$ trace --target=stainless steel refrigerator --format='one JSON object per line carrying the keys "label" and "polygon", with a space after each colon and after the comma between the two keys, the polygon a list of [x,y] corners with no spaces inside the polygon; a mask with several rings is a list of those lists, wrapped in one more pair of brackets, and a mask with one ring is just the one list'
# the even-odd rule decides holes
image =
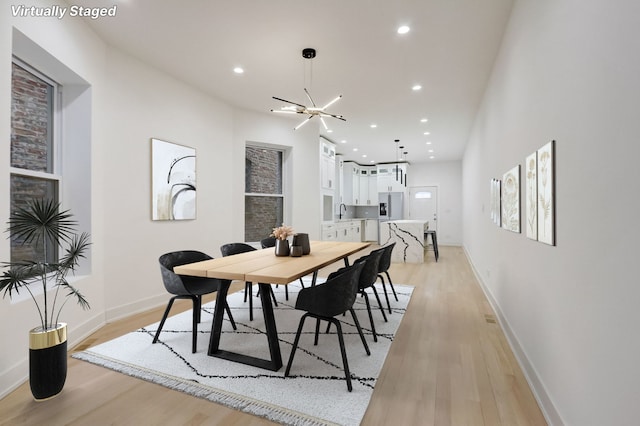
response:
{"label": "stainless steel refrigerator", "polygon": [[401,192],[381,192],[379,195],[379,221],[398,220],[403,219],[403,198],[404,194]]}
{"label": "stainless steel refrigerator", "polygon": [[[404,199],[404,193],[400,192],[381,192],[379,195],[379,226],[383,222],[394,220],[402,220],[404,217],[403,213]],[[380,237],[381,233],[379,228],[379,244],[380,242]]]}

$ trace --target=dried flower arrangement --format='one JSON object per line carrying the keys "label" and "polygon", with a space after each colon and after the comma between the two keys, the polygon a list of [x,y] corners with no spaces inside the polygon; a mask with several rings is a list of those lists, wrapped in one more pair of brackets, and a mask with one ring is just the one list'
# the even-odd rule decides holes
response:
{"label": "dried flower arrangement", "polygon": [[275,228],[273,228],[273,231],[271,235],[272,236],[279,240],[285,240],[290,236],[294,235],[294,231],[292,227],[283,224],[282,226]]}

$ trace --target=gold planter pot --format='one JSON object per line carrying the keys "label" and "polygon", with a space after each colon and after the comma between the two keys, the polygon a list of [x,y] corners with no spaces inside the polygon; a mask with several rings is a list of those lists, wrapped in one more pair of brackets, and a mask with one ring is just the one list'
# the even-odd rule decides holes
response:
{"label": "gold planter pot", "polygon": [[44,400],[56,396],[62,389],[66,380],[67,370],[67,323],[58,323],[54,329],[43,330],[40,326],[29,331],[29,375],[30,387],[33,395],[36,400]]}

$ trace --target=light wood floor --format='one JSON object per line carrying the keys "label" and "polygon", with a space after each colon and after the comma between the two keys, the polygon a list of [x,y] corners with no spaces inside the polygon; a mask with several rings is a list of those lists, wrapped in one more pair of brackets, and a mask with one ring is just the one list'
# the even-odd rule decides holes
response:
{"label": "light wood floor", "polygon": [[[435,263],[432,252],[424,264],[393,264],[390,273],[394,282],[414,285],[415,289],[407,311],[384,365],[362,425],[542,425],[546,423],[525,379],[461,248],[442,246],[439,261]],[[26,383],[0,401],[0,425],[266,425],[270,422],[203,400],[81,361],[70,358],[67,382],[62,393],[49,401],[34,402]],[[78,346],[75,351],[112,339],[159,320],[165,306],[107,325]],[[189,308],[189,302],[179,304],[180,310]],[[346,389],[337,386],[335,397]],[[330,266],[321,272],[324,277],[331,270]],[[232,285],[237,290],[242,289],[242,283]]]}

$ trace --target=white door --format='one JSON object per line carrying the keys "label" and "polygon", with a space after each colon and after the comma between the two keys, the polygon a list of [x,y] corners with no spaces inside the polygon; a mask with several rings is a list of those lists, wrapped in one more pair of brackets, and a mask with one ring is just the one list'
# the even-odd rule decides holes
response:
{"label": "white door", "polygon": [[409,219],[414,220],[424,220],[429,222],[429,229],[437,231],[437,200],[438,188],[435,186],[424,186],[420,187],[411,187],[409,191]]}

